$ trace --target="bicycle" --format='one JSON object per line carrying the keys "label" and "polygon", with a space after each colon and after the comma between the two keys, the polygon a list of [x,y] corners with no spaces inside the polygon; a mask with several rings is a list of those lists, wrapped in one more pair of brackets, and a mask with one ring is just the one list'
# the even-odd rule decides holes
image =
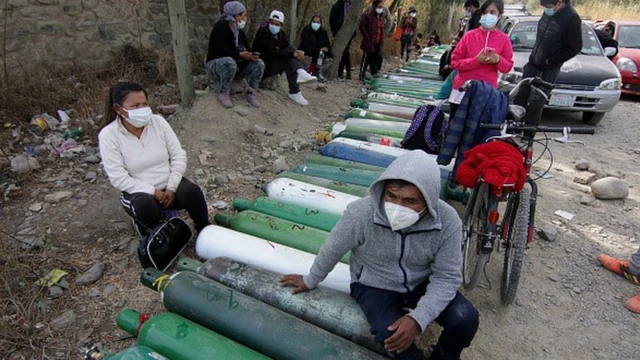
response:
{"label": "bicycle", "polygon": [[[505,250],[500,293],[502,304],[509,305],[514,301],[520,279],[525,249],[533,241],[537,190],[536,179],[531,179],[531,170],[533,163],[533,143],[542,143],[545,149],[538,159],[547,151],[554,160],[548,146],[549,137],[545,133],[563,133],[563,137],[558,141],[568,142],[569,133],[584,134],[594,134],[594,128],[553,127],[530,125],[520,122],[527,110],[519,106],[513,104],[508,115],[513,119],[507,119],[502,125],[480,124],[480,128],[500,130],[500,135],[492,137],[487,141],[506,141],[517,148],[523,156],[523,164],[527,175],[524,188],[518,192],[512,190],[514,184],[505,187],[504,194],[499,198],[493,194],[491,185],[478,178],[479,184],[468,201],[463,218],[463,286],[469,290],[475,288],[482,272],[490,284],[485,268],[494,249],[497,238],[498,252],[503,245]],[[522,80],[509,94],[510,99],[516,92],[521,84],[526,83],[531,84],[531,88],[547,98],[546,93],[539,87],[545,87],[551,91],[553,85],[536,78],[528,78]],[[506,201],[506,207],[500,223],[499,203]],[[521,136],[525,146],[519,146],[509,139]],[[540,139],[534,139],[537,132],[544,132],[546,144]],[[514,131],[525,135],[513,135]]]}

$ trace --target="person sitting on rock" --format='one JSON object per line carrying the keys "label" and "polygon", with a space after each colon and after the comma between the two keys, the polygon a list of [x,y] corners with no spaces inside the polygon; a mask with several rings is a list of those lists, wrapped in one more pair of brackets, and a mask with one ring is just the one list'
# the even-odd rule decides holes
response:
{"label": "person sitting on rock", "polygon": [[263,23],[256,34],[253,43],[253,50],[259,52],[265,64],[265,71],[263,76],[263,80],[285,72],[289,87],[289,98],[301,105],[308,105],[308,101],[302,96],[300,89],[299,84],[316,81],[318,79],[304,70],[302,63],[304,60],[305,53],[292,47],[289,42],[286,34],[283,30],[285,17],[281,11],[277,10],[273,10],[270,14],[268,21]]}
{"label": "person sitting on rock", "polygon": [[259,58],[259,54],[251,51],[249,47],[247,38],[243,30],[246,24],[247,14],[245,6],[240,1],[231,1],[224,4],[222,17],[215,24],[210,34],[208,53],[206,61],[206,71],[214,80],[219,82],[219,89],[218,100],[224,107],[229,108],[233,107],[230,95],[231,83],[236,77],[246,78],[249,86],[245,93],[245,97],[251,106],[259,107],[256,97],[256,91],[264,73],[265,63]]}
{"label": "person sitting on rock", "polygon": [[99,147],[105,171],[112,185],[121,192],[120,201],[126,212],[133,218],[135,227],[142,236],[148,235],[165,217],[165,210],[186,209],[193,221],[198,232],[209,224],[208,209],[205,197],[200,188],[183,176],[186,169],[187,157],[176,135],[167,121],[161,116],[153,114],[147,100],[147,94],[141,85],[133,82],[119,82],[110,88],[106,103],[105,124],[99,134]]}
{"label": "person sitting on rock", "polygon": [[[298,50],[305,52],[304,62],[305,68],[309,73],[322,79],[323,77],[323,71],[329,68],[333,60],[333,55],[330,51],[330,47],[331,45],[327,31],[322,25],[322,18],[315,14],[312,18],[311,23],[302,30],[300,43]],[[322,51],[322,63],[318,65],[318,59]]]}
{"label": "person sitting on rock", "polygon": [[[627,280],[636,285],[640,285],[640,247],[636,252],[631,255],[628,260],[623,261],[604,254],[602,254],[597,258],[600,264],[607,269],[617,274],[626,278]],[[627,300],[624,306],[629,310],[635,313],[640,313],[640,292],[639,294]]]}

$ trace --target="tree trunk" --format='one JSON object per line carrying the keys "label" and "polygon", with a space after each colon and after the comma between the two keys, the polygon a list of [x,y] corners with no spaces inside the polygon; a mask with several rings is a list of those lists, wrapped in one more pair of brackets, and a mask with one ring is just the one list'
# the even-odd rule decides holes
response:
{"label": "tree trunk", "polygon": [[298,2],[297,0],[291,0],[290,6],[290,18],[289,22],[291,25],[290,24],[289,38],[290,42],[292,45],[296,43],[297,37],[297,30],[298,20],[297,16]]}
{"label": "tree trunk", "polygon": [[393,13],[401,2],[401,0],[393,0],[390,6],[389,5],[389,10],[392,14]]}
{"label": "tree trunk", "polygon": [[350,8],[346,18],[338,33],[337,33],[333,43],[332,50],[334,57],[334,61],[326,73],[327,79],[334,79],[337,75],[339,65],[342,54],[348,43],[353,36],[359,24],[358,20],[363,9],[364,0],[354,0]]}

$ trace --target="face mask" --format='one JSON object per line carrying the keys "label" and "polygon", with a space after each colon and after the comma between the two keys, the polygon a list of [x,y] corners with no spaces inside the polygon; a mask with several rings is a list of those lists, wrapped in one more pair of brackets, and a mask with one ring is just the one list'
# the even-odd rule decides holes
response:
{"label": "face mask", "polygon": [[270,32],[274,35],[278,34],[280,31],[280,26],[275,25],[273,24],[269,24],[269,28]]}
{"label": "face mask", "polygon": [[237,25],[238,29],[244,29],[246,25],[246,21],[239,21],[241,22],[237,22]]}
{"label": "face mask", "polygon": [[473,16],[473,12],[471,11],[467,11],[466,13],[466,17],[470,17],[469,18]]}
{"label": "face mask", "polygon": [[412,17],[416,17],[416,13],[410,13],[411,18]]}
{"label": "face mask", "polygon": [[420,213],[417,212],[407,207],[388,202],[384,202],[384,207],[387,217],[391,227],[392,231],[400,230],[408,227],[416,223],[420,218]]}
{"label": "face mask", "polygon": [[375,10],[377,14],[382,14],[383,12],[383,8],[376,8],[376,10]]}
{"label": "face mask", "polygon": [[548,16],[554,16],[555,12],[556,11],[552,8],[545,8],[544,10],[544,14]]}
{"label": "face mask", "polygon": [[496,15],[490,14],[484,14],[483,16],[482,14],[480,21],[479,21],[482,27],[486,29],[490,29],[494,27],[497,24],[498,18]]}
{"label": "face mask", "polygon": [[311,23],[311,27],[314,31],[318,31],[319,30],[321,26],[320,23],[314,22]]}
{"label": "face mask", "polygon": [[124,119],[136,128],[142,128],[146,126],[150,121],[152,115],[152,111],[150,107],[145,107],[136,109],[129,110],[123,109],[127,112],[128,116]]}

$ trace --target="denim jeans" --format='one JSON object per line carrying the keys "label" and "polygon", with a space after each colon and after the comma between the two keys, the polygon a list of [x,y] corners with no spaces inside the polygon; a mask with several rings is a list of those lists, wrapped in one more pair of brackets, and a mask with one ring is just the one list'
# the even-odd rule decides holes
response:
{"label": "denim jeans", "polygon": [[230,91],[232,81],[236,78],[246,78],[250,88],[257,89],[262,78],[265,68],[264,62],[260,59],[256,61],[249,61],[243,68],[239,69],[238,65],[234,59],[230,57],[222,57],[208,62],[205,67],[208,74],[215,81],[219,81],[219,92],[228,94]]}
{"label": "denim jeans", "polygon": [[[363,311],[371,327],[371,332],[375,337],[375,341],[382,344],[393,333],[386,328],[406,314],[405,308],[414,308],[426,291],[427,282],[424,282],[408,293],[401,293],[369,287],[358,283],[351,283],[351,294]],[[433,350],[431,359],[458,360],[463,349],[469,346],[475,335],[479,322],[478,312],[470,302],[461,294],[457,292],[454,298],[435,320],[440,325],[444,328],[439,339]],[[401,353],[391,353],[392,359],[426,359],[425,355],[413,343],[408,349]]]}

